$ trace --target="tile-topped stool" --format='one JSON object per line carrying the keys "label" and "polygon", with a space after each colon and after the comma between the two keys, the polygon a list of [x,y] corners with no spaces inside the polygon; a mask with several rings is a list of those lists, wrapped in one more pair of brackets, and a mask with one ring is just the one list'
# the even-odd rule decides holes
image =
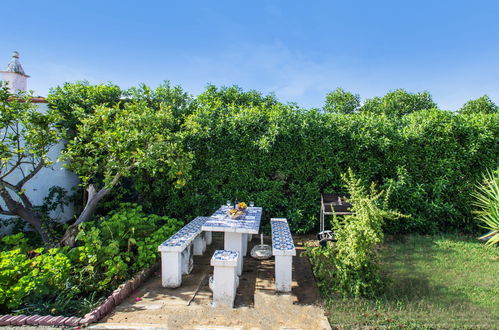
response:
{"label": "tile-topped stool", "polygon": [[213,294],[213,307],[223,306],[232,308],[233,306],[239,279],[237,275],[237,267],[240,256],[239,252],[227,250],[216,250],[212,258],[210,263],[214,268],[212,288]]}
{"label": "tile-topped stool", "polygon": [[273,254],[275,257],[275,273],[276,291],[283,292],[291,292],[292,284],[292,258],[296,255],[296,251],[288,224],[286,218],[271,218],[272,236],[272,246]]}

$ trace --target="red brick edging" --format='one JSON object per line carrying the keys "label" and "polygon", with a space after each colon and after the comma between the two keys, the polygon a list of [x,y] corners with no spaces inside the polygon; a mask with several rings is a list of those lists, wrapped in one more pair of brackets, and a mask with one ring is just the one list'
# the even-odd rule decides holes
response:
{"label": "red brick edging", "polygon": [[54,326],[71,326],[75,327],[80,325],[84,326],[96,322],[105,316],[124,300],[143,283],[148,278],[153,274],[155,270],[159,268],[159,263],[157,263],[149,268],[141,271],[116,289],[103,303],[87,314],[83,318],[77,317],[70,317],[46,315],[45,316],[35,315],[30,316],[22,315],[0,315],[0,326],[14,326],[31,325]]}

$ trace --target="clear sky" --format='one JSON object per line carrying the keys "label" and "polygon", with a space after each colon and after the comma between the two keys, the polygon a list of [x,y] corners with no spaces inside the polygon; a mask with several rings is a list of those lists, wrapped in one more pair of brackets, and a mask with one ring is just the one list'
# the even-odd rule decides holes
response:
{"label": "clear sky", "polygon": [[155,87],[165,79],[180,85],[192,94],[199,94],[209,82],[218,86],[238,84],[245,89],[256,89],[265,93],[274,92],[282,102],[296,102],[305,107],[321,107],[327,92],[339,87],[361,95],[362,99],[381,95],[400,87],[412,92],[428,90],[441,108],[456,110],[466,101],[487,94],[499,104],[499,1],[421,0],[415,1],[313,1],[274,0],[150,1],[73,0],[55,1],[9,0],[2,4],[0,23],[0,67],[6,66],[13,50],[19,51],[24,69],[30,75],[29,86],[39,95],[46,95],[49,88],[66,82],[85,79],[93,83],[111,81],[123,87],[129,87],[143,82]]}

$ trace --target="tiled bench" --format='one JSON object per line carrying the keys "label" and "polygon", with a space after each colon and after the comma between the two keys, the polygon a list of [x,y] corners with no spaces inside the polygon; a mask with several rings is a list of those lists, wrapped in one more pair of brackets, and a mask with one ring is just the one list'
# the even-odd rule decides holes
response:
{"label": "tiled bench", "polygon": [[208,217],[197,217],[187,224],[158,247],[158,250],[161,254],[162,286],[169,288],[175,288],[180,286],[182,281],[182,274],[187,274],[191,272],[193,266],[192,255],[201,255],[206,249],[206,245],[211,243],[211,232],[202,232],[201,227]]}
{"label": "tiled bench", "polygon": [[241,258],[239,252],[228,250],[216,250],[212,258],[210,263],[214,268],[212,283],[210,280],[210,287],[213,293],[213,306],[215,307],[222,306],[232,308],[234,302],[239,281],[237,274],[237,269],[238,259]]}
{"label": "tiled bench", "polygon": [[296,255],[296,251],[288,224],[286,218],[271,218],[272,236],[272,244],[273,254],[275,257],[275,271],[276,291],[283,292],[291,292],[292,282],[292,258]]}

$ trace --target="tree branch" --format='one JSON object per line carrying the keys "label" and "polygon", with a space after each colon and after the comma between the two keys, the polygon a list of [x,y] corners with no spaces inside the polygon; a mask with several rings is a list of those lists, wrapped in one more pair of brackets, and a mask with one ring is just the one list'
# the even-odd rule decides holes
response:
{"label": "tree branch", "polygon": [[16,184],[16,186],[19,190],[23,187],[25,183],[35,176],[44,166],[45,163],[43,159],[42,159],[31,172]]}
{"label": "tree branch", "polygon": [[22,160],[22,158],[20,159],[13,165],[12,164],[12,168],[3,175],[0,178],[1,179],[5,178],[6,177],[14,171],[17,167],[23,163],[21,160]]}
{"label": "tree branch", "polygon": [[0,206],[0,214],[4,215],[8,215],[11,216],[15,215],[14,213],[9,211],[5,210]]}

